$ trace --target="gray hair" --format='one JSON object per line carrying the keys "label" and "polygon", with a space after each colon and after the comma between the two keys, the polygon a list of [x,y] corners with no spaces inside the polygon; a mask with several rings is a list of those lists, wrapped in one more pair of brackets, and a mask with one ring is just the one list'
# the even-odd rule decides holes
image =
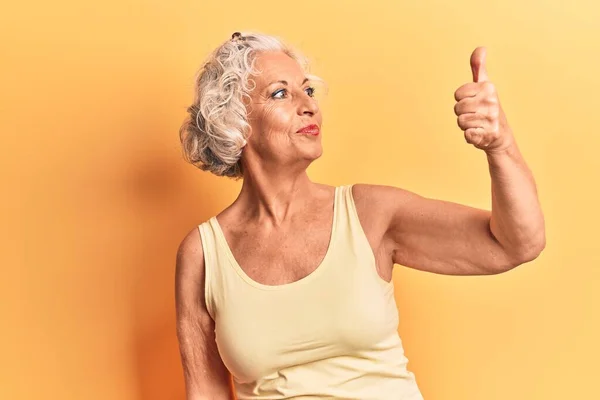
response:
{"label": "gray hair", "polygon": [[322,78],[309,73],[309,60],[299,51],[286,44],[279,38],[264,34],[248,32],[244,33],[235,32],[230,40],[223,43],[209,55],[195,76],[194,97],[192,105],[187,108],[188,115],[179,130],[184,159],[202,170],[211,172],[218,176],[226,176],[237,180],[243,176],[240,158],[249,132],[248,116],[243,100],[255,86],[250,88],[249,74],[257,75],[260,71],[255,70],[255,62],[259,51],[282,51],[297,61],[306,73],[306,77],[313,81],[324,83]]}

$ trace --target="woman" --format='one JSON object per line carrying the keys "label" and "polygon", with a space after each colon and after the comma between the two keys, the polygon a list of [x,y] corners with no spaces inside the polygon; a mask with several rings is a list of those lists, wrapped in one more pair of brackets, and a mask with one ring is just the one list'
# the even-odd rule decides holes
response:
{"label": "woman", "polygon": [[398,331],[397,309],[393,294],[392,271],[394,263],[438,274],[469,275],[499,274],[537,257],[545,245],[544,225],[533,178],[523,161],[484,69],[482,48],[476,49],[471,60],[475,81],[457,89],[455,111],[467,141],[487,153],[492,179],[493,212],[420,196],[400,188],[362,184],[335,187],[310,181],[305,169],[322,154],[321,138],[322,116],[311,84],[321,79],[308,73],[308,64],[301,54],[271,35],[236,33],[212,53],[198,75],[195,99],[180,133],[186,160],[221,177],[244,178],[238,198],[225,210],[191,230],[179,245],[176,273],[177,330],[188,399],[233,399],[229,382],[231,374],[237,399],[338,398],[349,399],[422,399],[414,374],[409,371]]}

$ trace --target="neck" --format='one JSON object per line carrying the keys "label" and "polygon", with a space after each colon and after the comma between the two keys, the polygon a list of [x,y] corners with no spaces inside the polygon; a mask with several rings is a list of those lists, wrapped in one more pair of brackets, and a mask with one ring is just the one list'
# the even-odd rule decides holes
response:
{"label": "neck", "polygon": [[315,184],[311,182],[304,168],[295,171],[290,168],[269,168],[269,170],[244,169],[243,185],[236,201],[243,207],[245,217],[260,221],[262,223],[269,223],[274,226],[278,226],[287,221],[299,211],[303,210],[307,202],[313,195]]}

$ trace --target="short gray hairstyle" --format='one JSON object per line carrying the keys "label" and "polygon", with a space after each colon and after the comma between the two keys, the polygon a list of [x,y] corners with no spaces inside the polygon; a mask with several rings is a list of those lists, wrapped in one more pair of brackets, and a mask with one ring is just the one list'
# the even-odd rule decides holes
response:
{"label": "short gray hairstyle", "polygon": [[187,109],[188,115],[179,130],[184,159],[202,170],[211,172],[218,176],[226,176],[237,180],[243,176],[240,158],[249,132],[248,116],[243,100],[254,87],[250,87],[248,75],[261,73],[255,69],[256,57],[260,51],[282,51],[294,59],[300,64],[309,80],[322,83],[326,83],[319,77],[309,73],[309,63],[306,56],[277,37],[253,32],[236,32],[209,55],[195,76],[194,95],[193,103]]}

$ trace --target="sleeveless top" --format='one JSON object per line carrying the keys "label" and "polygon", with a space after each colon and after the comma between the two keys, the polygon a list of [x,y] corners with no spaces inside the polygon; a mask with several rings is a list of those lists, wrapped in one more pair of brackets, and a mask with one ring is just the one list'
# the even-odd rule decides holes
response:
{"label": "sleeveless top", "polygon": [[224,364],[232,374],[237,400],[264,399],[308,399],[327,398],[371,400],[423,400],[413,373],[406,369],[408,363],[398,331],[399,318],[392,284],[379,277],[373,252],[360,224],[352,195],[352,185],[335,187],[333,227],[328,249],[318,268],[302,279],[282,285],[265,285],[251,279],[237,263],[215,216],[199,226],[205,260],[205,299],[208,311],[215,322],[216,345]]}

